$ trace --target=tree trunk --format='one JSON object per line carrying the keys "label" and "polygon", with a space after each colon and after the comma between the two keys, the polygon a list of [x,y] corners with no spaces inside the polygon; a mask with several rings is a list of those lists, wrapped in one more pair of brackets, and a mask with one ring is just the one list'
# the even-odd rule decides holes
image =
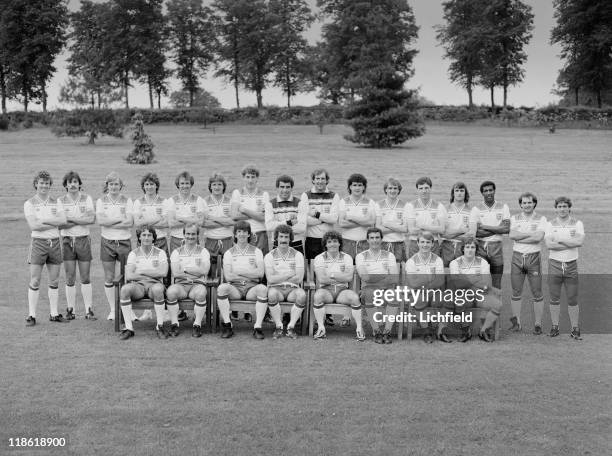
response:
{"label": "tree trunk", "polygon": [[128,90],[129,80],[127,74],[127,72],[124,79],[124,86],[125,104],[125,108],[128,109],[129,109],[129,103]]}
{"label": "tree trunk", "polygon": [[47,94],[44,82],[42,84],[42,104],[43,112],[46,113],[47,111]]}
{"label": "tree trunk", "polygon": [[154,108],[154,104],[153,89],[150,82],[148,84],[149,97],[150,105],[150,109],[153,110]]}
{"label": "tree trunk", "polygon": [[161,90],[157,90],[157,108],[160,109],[161,109]]}
{"label": "tree trunk", "polygon": [[507,84],[504,84],[503,89],[503,107],[506,108],[507,104],[507,94],[508,88]]}
{"label": "tree trunk", "polygon": [[494,93],[494,86],[491,86],[490,88],[490,92],[491,106],[493,110],[495,108]]}
{"label": "tree trunk", "polygon": [[6,84],[4,68],[0,65],[0,90],[1,102],[2,114],[6,114],[7,111],[6,106]]}
{"label": "tree trunk", "polygon": [[195,91],[191,88],[190,87],[189,94],[189,106],[191,109],[194,105]]}
{"label": "tree trunk", "polygon": [[470,105],[468,105],[470,109],[473,108],[473,90],[471,84],[467,87],[468,96],[469,104]]}
{"label": "tree trunk", "polygon": [[89,139],[88,144],[93,145],[95,144],[96,133],[92,131],[92,132],[89,133]]}
{"label": "tree trunk", "polygon": [[24,82],[23,88],[22,86],[22,91],[24,99],[23,103],[25,112],[28,112],[28,103],[29,105],[28,92]]}
{"label": "tree trunk", "polygon": [[262,90],[260,89],[256,91],[257,105],[258,109],[264,108],[263,107],[262,94]]}
{"label": "tree trunk", "polygon": [[91,92],[90,99],[91,108],[92,110],[95,109],[95,96],[94,92]]}
{"label": "tree trunk", "polygon": [[97,106],[99,110],[101,107],[101,93],[99,89],[97,92]]}
{"label": "tree trunk", "polygon": [[597,90],[597,104],[599,109],[603,108],[602,107],[602,92],[601,90]]}
{"label": "tree trunk", "polygon": [[289,64],[287,63],[285,68],[286,72],[286,82],[285,80],[287,91],[287,107],[290,108],[291,90],[291,84],[290,73]]}
{"label": "tree trunk", "polygon": [[575,105],[577,106],[579,103],[579,89],[577,86],[574,90],[575,100]]}

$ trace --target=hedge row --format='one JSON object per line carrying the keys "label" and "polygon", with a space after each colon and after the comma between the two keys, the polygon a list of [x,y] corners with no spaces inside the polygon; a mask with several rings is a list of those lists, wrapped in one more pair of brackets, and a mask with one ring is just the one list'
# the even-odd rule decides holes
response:
{"label": "hedge row", "polygon": [[[259,109],[252,107],[228,110],[219,108],[213,109],[191,108],[154,110],[146,109],[116,110],[123,116],[129,114],[130,119],[136,111],[141,111],[145,123],[189,123],[208,124],[231,123],[262,124],[300,124],[311,125],[337,123],[343,123],[343,108],[339,106],[294,107],[290,108],[272,106]],[[612,128],[612,108],[600,109],[585,107],[561,107],[555,106],[536,109],[525,107],[503,109],[499,107],[493,109],[484,106],[469,108],[465,106],[423,106],[419,108],[424,120],[446,122],[484,122],[488,124],[531,126],[554,124],[608,128]],[[12,112],[0,116],[0,129],[30,128],[34,124],[46,125],[50,123],[51,117],[66,116],[70,111],[61,110],[47,113],[35,112]]]}

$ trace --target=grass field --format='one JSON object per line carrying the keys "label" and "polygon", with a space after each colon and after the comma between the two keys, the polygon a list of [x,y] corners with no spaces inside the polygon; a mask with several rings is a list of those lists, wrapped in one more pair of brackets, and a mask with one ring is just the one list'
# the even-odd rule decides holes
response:
{"label": "grass field", "polygon": [[[500,342],[425,346],[419,341],[388,346],[353,342],[352,331],[329,331],[328,341],[253,341],[246,325],[229,342],[210,335],[191,340],[188,326],[177,340],[157,341],[151,323],[136,323],[136,337],[128,343],[119,341],[105,317],[108,309],[102,292],[102,267],[96,259],[92,268],[95,310],[102,319],[92,323],[79,318],[67,325],[53,325],[44,319],[49,304],[43,291],[38,309],[40,325],[25,329],[28,231],[22,212],[23,201],[32,193],[32,175],[40,169],[48,169],[55,178],[55,193],[62,192],[60,178],[68,169],[77,169],[85,181],[85,191],[98,196],[106,173],[117,169],[127,184],[127,195],[140,195],[139,178],[149,170],[160,174],[163,197],[173,193],[173,176],[187,168],[196,176],[195,191],[205,195],[208,175],[218,170],[228,177],[230,189],[240,185],[240,167],[251,161],[262,168],[261,186],[272,192],[277,174],[293,174],[298,192],[309,187],[309,171],[322,165],[332,173],[330,188],[343,193],[349,173],[361,172],[369,178],[368,195],[379,199],[386,176],[397,176],[404,185],[403,198],[412,198],[415,178],[427,174],[434,180],[433,196],[446,202],[453,182],[464,180],[477,201],[479,183],[486,178],[497,182],[497,197],[517,212],[517,196],[527,189],[539,196],[539,212],[551,217],[554,197],[565,193],[574,199],[574,214],[586,224],[587,241],[581,252],[581,271],[596,275],[608,270],[612,249],[612,131],[561,130],[552,136],[546,129],[514,129],[461,126],[430,126],[426,135],[401,148],[384,151],[356,148],[341,138],[345,127],[327,127],[321,136],[316,126],[220,126],[214,130],[184,125],[147,127],[155,144],[158,163],[147,167],[126,165],[123,160],[130,148],[130,141],[104,138],[94,147],[84,146],[85,139],[56,138],[43,128],[0,134],[1,269],[0,284],[6,292],[1,298],[3,347],[0,357],[3,398],[0,417],[0,454],[187,454],[341,454],[514,455],[518,454],[597,455],[612,454],[610,334],[587,334],[580,344],[563,335],[556,339],[503,332]],[[65,437],[69,441],[65,449],[20,451],[8,446],[8,437]],[[93,229],[94,259],[98,253],[99,229]],[[59,300],[64,308],[63,280]],[[523,312],[528,320],[531,311],[526,304]],[[610,298],[599,306],[611,308]]]}

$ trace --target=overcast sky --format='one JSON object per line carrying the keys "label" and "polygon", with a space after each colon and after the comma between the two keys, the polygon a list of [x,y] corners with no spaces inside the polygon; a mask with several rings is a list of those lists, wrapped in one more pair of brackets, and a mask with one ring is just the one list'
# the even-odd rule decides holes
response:
{"label": "overcast sky", "polygon": [[[417,24],[420,28],[416,48],[420,51],[414,61],[415,75],[408,83],[408,88],[418,88],[421,95],[437,104],[467,104],[467,95],[465,91],[451,83],[447,77],[448,61],[443,59],[443,49],[438,46],[435,36],[434,26],[442,23],[442,0],[408,0],[414,11]],[[528,60],[525,66],[525,80],[521,85],[509,89],[509,103],[516,106],[541,106],[559,100],[551,92],[562,63],[558,57],[560,51],[558,47],[549,45],[550,31],[554,24],[552,1],[544,0],[522,0],[533,8],[534,18],[533,36],[529,45],[526,49]],[[235,107],[233,88],[222,81],[210,76],[201,80],[202,87],[216,95],[223,107],[230,108]],[[55,61],[58,70],[48,89],[50,110],[60,106],[58,100],[59,88],[67,78],[65,52]],[[145,88],[137,86],[129,90],[130,105],[136,107],[148,107],[148,96]],[[264,90],[263,97],[264,104],[284,106],[286,102],[284,95],[278,89]],[[315,93],[298,95],[292,101],[292,105],[312,105],[318,103]],[[244,91],[241,95],[241,106],[256,106],[255,93]],[[477,104],[489,104],[489,92],[476,89],[473,100]],[[320,24],[314,24],[308,34],[308,39],[313,43],[320,39]],[[74,10],[79,8],[80,0],[70,0],[69,9]],[[176,80],[171,81],[171,91],[181,88]],[[496,103],[502,102],[502,93],[500,88],[496,94]],[[10,103],[8,109],[21,109],[14,103]],[[308,0],[315,9],[316,0]],[[162,104],[167,104],[167,100],[162,100]],[[32,106],[32,110],[40,107]]]}

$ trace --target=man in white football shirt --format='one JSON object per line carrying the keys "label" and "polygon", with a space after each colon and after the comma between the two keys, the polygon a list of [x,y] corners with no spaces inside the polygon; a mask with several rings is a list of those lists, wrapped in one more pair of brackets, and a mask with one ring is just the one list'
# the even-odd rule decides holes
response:
{"label": "man in white football shirt", "polygon": [[504,268],[503,245],[503,235],[509,233],[510,225],[510,213],[508,205],[495,200],[496,187],[495,183],[491,181],[484,181],[480,186],[480,191],[484,200],[481,204],[477,205],[479,212],[479,221],[476,234],[478,245],[478,250],[477,255],[483,258],[489,263],[492,276],[492,285],[501,290],[501,284]]}
{"label": "man in white football shirt", "polygon": [[217,293],[217,304],[222,322],[222,338],[228,338],[233,336],[232,324],[230,318],[231,300],[256,300],[255,306],[256,320],[254,326],[253,337],[257,339],[264,339],[262,328],[263,321],[268,307],[266,286],[260,283],[265,271],[263,254],[260,249],[250,243],[252,232],[249,223],[245,221],[238,221],[234,226],[234,246],[225,252],[223,259],[223,272],[226,282],[220,284]]}
{"label": "man in white football shirt", "polygon": [[89,225],[93,224],[95,220],[95,210],[93,200],[90,196],[82,191],[82,180],[78,173],[70,170],[64,177],[62,183],[67,193],[60,199],[65,210],[67,223],[61,227],[60,233],[62,237],[62,253],[66,277],[66,284],[65,289],[67,304],[66,319],[75,319],[76,289],[76,270],[78,265],[81,287],[85,310],[85,318],[89,320],[96,320],[93,310],[93,293],[90,278],[90,270],[92,258],[90,231]]}
{"label": "man in white football shirt", "polygon": [[354,270],[353,259],[347,254],[342,251],[342,238],[339,232],[333,231],[328,231],[323,236],[322,242],[325,246],[325,251],[314,258],[314,269],[317,281],[317,287],[313,299],[314,314],[318,325],[318,330],[314,335],[314,339],[326,339],[326,333],[324,321],[326,317],[326,304],[336,303],[345,305],[349,308],[357,326],[356,333],[356,339],[363,342],[366,338],[362,323],[362,304],[360,298],[353,290],[349,289],[349,284],[353,279]]}
{"label": "man in white football shirt", "polygon": [[231,210],[232,218],[236,221],[244,220],[250,224],[252,230],[251,243],[260,249],[264,255],[269,251],[269,246],[265,223],[265,205],[270,199],[268,192],[263,191],[257,186],[260,173],[259,169],[254,165],[250,164],[244,167],[241,172],[244,184],[244,188],[233,190],[231,198]]}
{"label": "man in white football shirt", "polygon": [[36,308],[38,303],[40,280],[43,268],[46,264],[48,275],[48,294],[50,306],[50,322],[67,322],[58,311],[58,282],[62,258],[59,232],[58,227],[66,225],[66,217],[63,206],[60,200],[50,195],[50,190],[53,181],[48,171],[40,171],[34,177],[33,184],[36,194],[24,203],[24,213],[31,232],[31,242],[28,259],[30,274],[30,279],[28,293],[28,316],[26,320],[26,326],[34,326],[36,322]]}
{"label": "man in white football shirt", "polygon": [[286,335],[292,339],[297,339],[297,335],[294,329],[306,305],[306,294],[301,285],[304,279],[304,258],[302,253],[290,246],[293,236],[291,227],[287,225],[278,225],[274,231],[274,240],[277,247],[272,250],[264,257],[265,271],[268,286],[267,293],[269,310],[276,327],[272,339],[277,339],[283,336],[283,323],[281,319],[281,310],[279,302],[285,301],[294,303],[291,310]]}
{"label": "man in white football shirt", "polygon": [[199,225],[191,224],[184,227],[184,235],[185,243],[180,247],[172,252],[170,260],[174,282],[167,290],[167,299],[166,304],[171,320],[170,335],[176,337],[179,331],[179,322],[178,317],[179,311],[178,300],[188,298],[194,301],[194,311],[195,317],[192,329],[192,337],[198,338],[202,336],[202,321],[206,312],[207,294],[205,281],[211,265],[209,252],[198,243],[199,237]]}
{"label": "man in white football shirt", "polygon": [[383,187],[386,198],[378,202],[376,208],[376,227],[380,228],[383,233],[383,239],[382,248],[393,253],[397,261],[401,262],[405,262],[407,258],[405,242],[405,238],[408,228],[407,221],[405,217],[406,203],[399,198],[402,189],[402,185],[397,179],[389,178],[385,183]]}
{"label": "man in white football shirt", "polygon": [[[379,344],[392,344],[390,335],[394,322],[394,317],[398,314],[399,303],[396,299],[388,300],[381,305],[374,305],[374,294],[378,290],[394,289],[397,284],[399,272],[395,256],[390,252],[382,249],[382,233],[380,229],[375,227],[369,227],[366,234],[369,249],[358,254],[355,261],[357,271],[361,280],[361,299],[369,316],[375,342]],[[384,330],[380,328],[380,322],[384,322]]]}
{"label": "man in white football shirt", "polygon": [[346,253],[355,258],[357,254],[368,249],[368,242],[366,239],[366,234],[369,227],[374,227],[376,220],[376,203],[365,195],[367,187],[367,179],[361,174],[356,173],[349,176],[347,183],[347,188],[349,195],[339,201],[338,208],[338,223],[343,240],[343,248]]}
{"label": "man in white football shirt", "polygon": [[420,231],[418,237],[418,252],[416,253],[407,260],[405,270],[406,282],[409,287],[416,292],[420,291],[417,298],[409,304],[418,312],[418,323],[421,328],[426,328],[424,339],[425,343],[434,343],[434,327],[426,318],[426,313],[424,310],[428,307],[432,307],[438,309],[442,307],[443,301],[438,295],[444,288],[445,279],[443,261],[439,256],[432,252],[432,248],[434,243],[434,238],[433,234],[427,231]]}
{"label": "man in white football shirt", "polygon": [[105,279],[104,285],[105,293],[110,310],[107,320],[115,320],[115,295],[114,286],[116,263],[125,264],[131,249],[131,228],[133,224],[133,205],[132,200],[121,193],[123,186],[123,181],[116,172],[111,172],[106,177],[103,191],[104,195],[96,201],[96,219],[101,228],[101,242],[100,255],[103,266]]}
{"label": "man in white football shirt", "polygon": [[[470,299],[455,299],[454,313],[460,313],[472,307],[488,309],[484,322],[479,331],[479,338],[487,342],[492,342],[493,340],[489,332],[497,320],[501,312],[502,304],[500,297],[501,290],[492,287],[491,277],[489,264],[482,258],[477,256],[477,241],[473,238],[467,238],[462,245],[462,255],[450,263],[449,284],[456,294],[458,290],[470,290],[474,292]],[[466,323],[462,328],[461,342],[467,342],[471,337],[470,324]],[[448,341],[447,336],[439,330],[441,340]]]}
{"label": "man in white football shirt", "polygon": [[441,249],[441,255],[445,267],[448,267],[451,261],[461,256],[463,243],[468,238],[473,238],[476,233],[479,216],[479,211],[476,207],[469,204],[470,195],[466,185],[462,182],[456,182],[451,189],[450,202],[446,209],[447,216]]}
{"label": "man in white football shirt", "polygon": [[537,199],[533,193],[525,192],[519,198],[519,204],[522,209],[521,213],[511,216],[509,238],[514,240],[511,270],[512,298],[511,302],[512,312],[510,331],[521,331],[521,320],[522,294],[525,277],[527,277],[532,294],[535,319],[534,335],[542,335],[542,319],[544,308],[542,289],[541,262],[541,244],[547,225],[546,218],[536,213]]}
{"label": "man in white football shirt", "polygon": [[417,199],[411,202],[406,205],[406,216],[409,236],[408,253],[409,258],[416,254],[419,250],[418,240],[419,234],[423,231],[427,231],[434,235],[434,241],[431,250],[435,255],[440,255],[440,235],[444,232],[446,223],[446,210],[443,204],[432,199],[431,194],[432,182],[430,178],[426,177],[422,177],[416,180]]}
{"label": "man in white football shirt", "polygon": [[578,290],[578,248],[583,245],[585,235],[583,223],[571,215],[572,202],[569,198],[562,196],[555,199],[555,205],[556,217],[547,226],[544,239],[549,250],[548,281],[550,296],[550,311],[552,326],[549,336],[554,337],[559,336],[559,325],[561,290],[564,286],[565,288],[568,305],[568,312],[572,329],[570,336],[577,340],[581,340],[579,321]]}
{"label": "man in white football shirt", "polygon": [[[167,340],[168,334],[164,328],[165,288],[162,282],[167,273],[168,261],[165,251],[154,246],[156,238],[156,230],[145,225],[135,232],[139,246],[129,253],[125,271],[126,283],[120,288],[120,304],[126,328],[120,333],[120,340],[126,340],[134,336],[132,300],[139,300],[147,297],[153,300],[157,320],[156,333],[158,338]],[[170,334],[176,338],[178,333]]]}
{"label": "man in white football shirt", "polygon": [[218,173],[214,173],[209,179],[208,187],[210,195],[204,199],[207,210],[204,221],[205,247],[211,255],[211,264],[216,263],[216,257],[225,253],[233,244],[233,226],[235,222],[231,217],[231,199],[225,194],[227,187],[227,183],[225,177]]}

